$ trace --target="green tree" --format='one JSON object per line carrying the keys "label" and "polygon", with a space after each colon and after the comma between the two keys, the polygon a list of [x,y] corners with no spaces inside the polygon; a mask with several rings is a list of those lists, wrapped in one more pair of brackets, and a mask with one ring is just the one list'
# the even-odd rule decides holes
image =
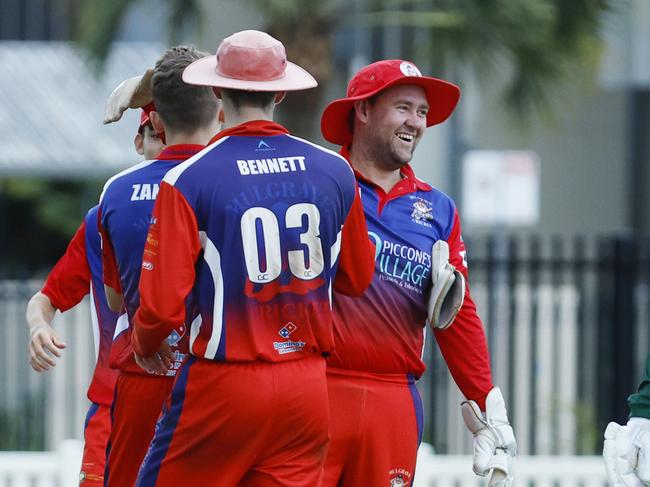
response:
{"label": "green tree", "polygon": [[[401,26],[406,33],[416,28],[427,30],[432,41],[423,45],[413,36],[408,36],[404,45],[404,57],[427,60],[433,66],[433,72],[440,74],[457,65],[470,66],[480,75],[508,73],[503,95],[508,107],[518,114],[530,113],[529,108],[545,108],[551,88],[558,82],[571,66],[582,63],[594,53],[599,40],[600,25],[603,14],[613,8],[613,0],[358,0],[358,13],[349,12],[349,2],[337,0],[248,0],[252,7],[257,8],[267,20],[266,30],[283,41],[291,58],[314,74],[322,85],[328,82],[332,69],[331,40],[333,32],[340,27],[358,25],[372,27]],[[130,6],[139,0],[118,0],[111,2],[88,0],[82,3],[80,41],[97,60],[107,57],[109,46]],[[204,14],[201,0],[166,0],[169,22],[170,42],[176,42],[183,26],[190,23],[199,27],[198,32],[204,30],[211,20]],[[320,93],[312,91],[310,95],[296,95],[289,98],[291,119],[296,120],[297,130],[303,132],[315,118],[310,110]]]}

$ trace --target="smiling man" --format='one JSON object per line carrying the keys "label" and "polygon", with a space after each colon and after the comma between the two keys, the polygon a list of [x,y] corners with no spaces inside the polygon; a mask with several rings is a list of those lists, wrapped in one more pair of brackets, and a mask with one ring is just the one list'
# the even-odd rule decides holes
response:
{"label": "smiling man", "polygon": [[452,114],[460,95],[459,87],[442,80],[423,76],[414,64],[400,60],[386,60],[374,63],[360,70],[349,83],[347,97],[332,102],[323,113],[321,127],[325,139],[342,146],[341,152],[351,163],[359,184],[370,236],[376,241],[376,258],[374,279],[365,294],[358,298],[334,294],[334,326],[335,348],[327,363],[331,441],[326,462],[323,486],[394,485],[412,485],[423,422],[422,404],[414,383],[426,370],[421,357],[424,344],[425,326],[428,317],[443,355],[456,382],[467,399],[463,406],[463,415],[472,433],[483,442],[475,441],[474,471],[483,476],[496,467],[507,475],[516,446],[500,391],[492,385],[488,351],[483,327],[467,287],[460,287],[458,308],[445,320],[432,319],[432,303],[439,289],[441,270],[456,268],[459,282],[466,282],[468,272],[458,213],[453,200],[416,177],[409,163],[426,128],[443,122]]}

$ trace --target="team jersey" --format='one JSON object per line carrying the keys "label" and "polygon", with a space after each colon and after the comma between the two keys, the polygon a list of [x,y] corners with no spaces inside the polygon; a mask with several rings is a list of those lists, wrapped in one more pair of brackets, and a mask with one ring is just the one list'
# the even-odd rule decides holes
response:
{"label": "team jersey", "polygon": [[333,280],[338,266],[339,272],[334,286],[343,292],[361,294],[372,277],[374,249],[369,239],[354,175],[347,161],[334,152],[290,135],[282,126],[268,121],[253,121],[221,132],[203,152],[168,173],[162,184],[145,250],[141,283],[141,306],[136,317],[134,344],[136,351],[146,356],[153,354],[166,333],[183,322],[183,301],[189,293],[199,309],[190,330],[190,354],[212,360],[241,362],[250,361],[282,362],[330,352],[332,347],[331,296]]}
{"label": "team jersey", "polygon": [[[431,287],[431,249],[436,240],[446,240],[450,250],[450,262],[467,277],[466,253],[462,238],[458,213],[454,203],[449,197],[415,177],[412,168],[407,165],[402,170],[402,180],[387,194],[380,188],[357,174],[370,237],[374,240],[376,249],[374,279],[366,292],[360,299],[334,293],[334,312],[335,351],[328,361],[328,367],[383,374],[396,374],[418,378],[424,373],[425,367],[422,357],[426,327],[428,293]],[[452,326],[444,331],[436,330],[435,334],[442,353],[455,380],[466,397],[481,402],[492,387],[488,353],[484,330],[467,285],[464,303]],[[342,154],[348,158],[348,153],[345,149]]]}
{"label": "team jersey", "polygon": [[642,417],[650,419],[650,355],[648,355],[645,371],[645,374],[641,383],[638,388],[638,392],[629,396],[628,401],[632,417]]}
{"label": "team jersey", "polygon": [[97,231],[97,207],[93,207],[88,212],[71,241],[65,253],[49,274],[42,291],[50,300],[53,306],[63,312],[78,304],[86,294],[90,294],[91,304],[90,308],[96,359],[96,364],[87,394],[88,398],[94,403],[105,406],[111,405],[117,372],[109,368],[109,356],[112,339],[118,316],[108,308],[102,282],[102,272],[99,235]]}
{"label": "team jersey", "polygon": [[[111,354],[111,366],[118,369],[146,374],[134,361],[131,339],[133,318],[139,305],[140,299],[138,288],[145,244],[155,200],[158,194],[160,182],[168,171],[204,148],[199,145],[173,145],[164,149],[156,160],[145,161],[119,173],[108,180],[100,197],[99,214],[99,227],[102,238],[102,256],[104,268],[104,283],[123,295],[124,306],[128,320],[116,328]],[[175,356],[174,367],[167,373],[173,376],[184,358],[187,348],[186,329],[183,318],[174,330],[170,330],[167,339]]]}

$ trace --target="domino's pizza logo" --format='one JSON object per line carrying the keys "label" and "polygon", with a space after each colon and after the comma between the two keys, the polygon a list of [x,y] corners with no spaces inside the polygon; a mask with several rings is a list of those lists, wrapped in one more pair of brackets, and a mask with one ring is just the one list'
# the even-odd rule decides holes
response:
{"label": "domino's pizza logo", "polygon": [[297,329],[297,326],[291,322],[288,322],[285,326],[280,329],[278,333],[282,338],[288,339],[293,332]]}
{"label": "domino's pizza logo", "polygon": [[167,336],[167,341],[170,346],[174,346],[175,345],[182,339],[185,334],[185,326],[181,325],[178,329],[179,330],[175,329]]}

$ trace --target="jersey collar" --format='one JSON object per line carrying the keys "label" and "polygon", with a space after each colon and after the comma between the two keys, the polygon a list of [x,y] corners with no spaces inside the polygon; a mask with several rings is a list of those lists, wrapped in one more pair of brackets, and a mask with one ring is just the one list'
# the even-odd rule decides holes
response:
{"label": "jersey collar", "polygon": [[196,144],[174,144],[163,149],[156,159],[159,160],[185,160],[193,156],[205,148],[205,146]]}
{"label": "jersey collar", "polygon": [[223,130],[217,134],[210,140],[209,145],[224,137],[229,136],[272,136],[284,134],[288,134],[289,132],[285,127],[272,121],[266,120],[253,120]]}
{"label": "jersey collar", "polygon": [[[400,173],[403,179],[398,183],[387,193],[380,187],[366,178],[358,171],[353,167],[356,178],[375,188],[380,196],[389,200],[400,196],[418,191],[431,191],[433,187],[416,177],[411,165],[407,164],[400,169]],[[341,155],[350,162],[349,146],[343,146],[340,151]]]}

